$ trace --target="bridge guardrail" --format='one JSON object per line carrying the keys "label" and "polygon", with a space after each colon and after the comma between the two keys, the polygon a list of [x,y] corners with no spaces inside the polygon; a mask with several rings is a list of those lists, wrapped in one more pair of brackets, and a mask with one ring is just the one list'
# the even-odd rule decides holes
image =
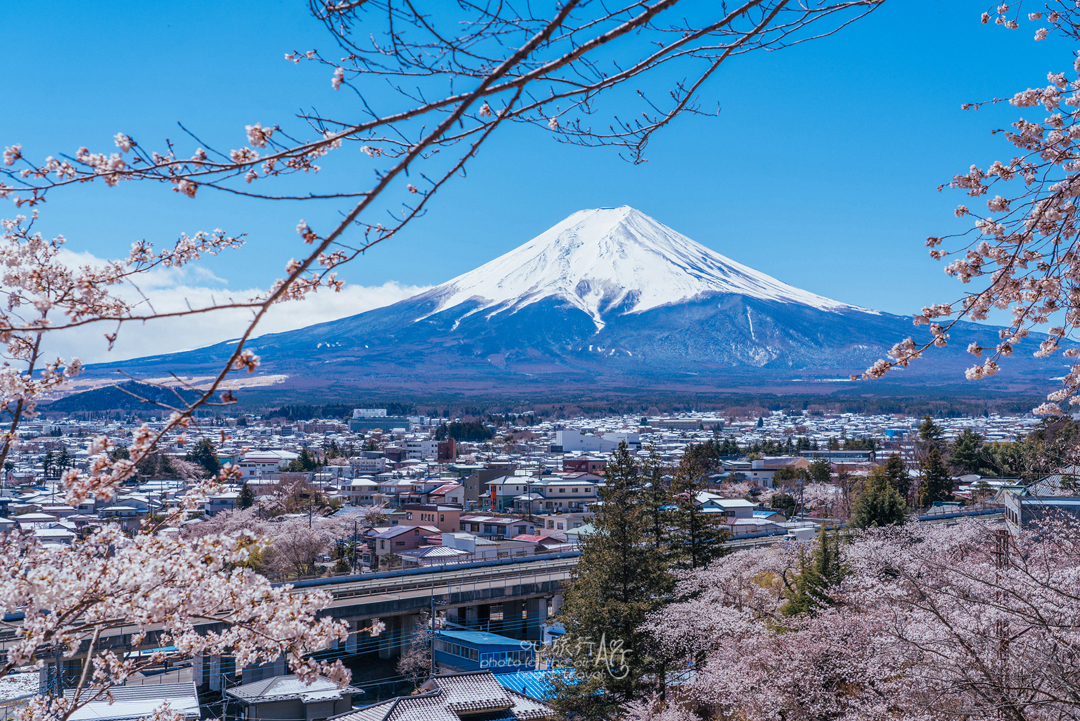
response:
{"label": "bridge guardrail", "polygon": [[549,554],[541,554],[455,564],[440,564],[414,569],[408,569],[303,580],[290,583],[286,582],[274,583],[275,586],[291,585],[294,589],[307,588],[316,588],[321,586],[334,585],[373,580],[415,576],[451,571],[507,566],[546,560],[556,560],[581,556],[581,551],[571,551]]}

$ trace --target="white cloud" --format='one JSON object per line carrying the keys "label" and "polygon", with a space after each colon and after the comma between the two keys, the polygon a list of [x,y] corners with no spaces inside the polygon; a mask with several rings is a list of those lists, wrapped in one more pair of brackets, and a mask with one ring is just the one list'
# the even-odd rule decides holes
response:
{"label": "white cloud", "polygon": [[[110,352],[104,335],[118,331],[116,325],[102,323],[54,333],[47,343],[47,353],[65,358],[78,357],[85,363],[110,362],[151,355],[195,349],[238,337],[253,314],[246,310],[224,310],[182,318],[153,320],[143,323],[125,323],[120,327],[117,340]],[[400,301],[424,291],[427,286],[410,286],[391,281],[379,286],[346,285],[339,294],[324,289],[301,300],[276,305],[259,324],[256,335],[281,332],[354,315]],[[155,311],[164,312],[206,307],[229,300],[246,301],[264,289],[229,290],[225,285],[227,281],[202,268],[189,268],[153,270],[140,280],[140,290]],[[72,265],[95,265],[103,262],[89,253],[72,253],[64,251],[66,262]],[[130,300],[139,300],[139,292],[129,288],[117,293]],[[139,312],[148,313],[151,308],[145,306]]]}

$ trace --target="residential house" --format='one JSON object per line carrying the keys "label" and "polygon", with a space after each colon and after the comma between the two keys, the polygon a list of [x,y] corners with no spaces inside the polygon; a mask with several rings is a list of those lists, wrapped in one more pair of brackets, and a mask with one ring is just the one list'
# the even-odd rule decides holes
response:
{"label": "residential house", "polygon": [[400,697],[358,709],[334,718],[332,721],[395,721],[399,720],[434,721],[467,721],[471,719],[509,721],[520,721],[555,718],[554,710],[544,703],[502,686],[490,670],[467,673],[440,675],[434,677],[422,686],[418,694]]}
{"label": "residential house", "polygon": [[544,514],[536,517],[538,532],[553,535],[561,534],[565,537],[565,532],[585,526],[593,514],[585,511],[554,514]]}
{"label": "residential house", "polygon": [[727,498],[708,492],[699,492],[696,497],[696,502],[702,511],[720,513],[730,518],[754,518],[754,510],[758,507],[756,503],[740,498],[735,499]]}
{"label": "residential house", "polygon": [[606,467],[607,459],[595,456],[564,456],[562,460],[562,471],[568,472],[603,473]]}
{"label": "residential house", "polygon": [[443,533],[441,537],[441,542],[444,547],[466,551],[470,554],[469,558],[462,558],[461,562],[468,561],[493,560],[497,559],[533,555],[537,552],[537,543],[515,539],[505,539],[497,540],[485,538],[468,533]]}
{"label": "residential house", "polygon": [[[488,483],[498,477],[507,475],[504,469],[494,469],[486,468],[477,470],[463,477],[461,481],[464,489],[464,498],[463,509],[468,510],[482,508],[481,497],[485,500],[483,507],[490,509],[490,505],[488,501]],[[463,470],[468,467],[460,466]]]}
{"label": "residential house", "polygon": [[260,478],[266,475],[283,471],[294,460],[299,459],[299,454],[282,450],[271,450],[269,451],[253,451],[246,454],[241,458],[239,465],[241,476],[246,479],[251,478]]}
{"label": "residential house", "polygon": [[[202,716],[195,682],[112,686],[107,693],[99,693],[94,689],[83,689],[87,697],[98,696],[98,700],[87,703],[68,716],[69,721],[126,721],[152,717],[155,710],[167,702],[172,712],[192,721],[196,721]],[[72,699],[76,689],[68,689],[64,691],[65,698]]]}
{"label": "residential house", "polygon": [[464,484],[454,482],[442,485],[434,489],[427,494],[429,502],[444,505],[455,505],[462,509],[465,509],[465,495]]}
{"label": "residential house", "polygon": [[461,509],[456,507],[444,506],[433,504],[404,504],[401,509],[405,514],[405,520],[398,521],[400,525],[434,525],[442,532],[455,532],[459,530]]}
{"label": "residential house", "polygon": [[342,486],[341,493],[346,502],[354,506],[369,506],[375,503],[375,495],[379,489],[379,484],[370,478],[363,477],[359,478],[354,478]]}
{"label": "residential house", "polygon": [[626,442],[629,448],[634,451],[640,450],[641,445],[639,433],[633,432],[618,432],[606,433],[601,436],[593,435],[587,435],[584,430],[560,430],[555,432],[555,438],[550,447],[550,453],[569,453],[574,452],[597,453],[609,453],[615,450],[621,442]]}
{"label": "residential house", "polygon": [[309,685],[293,674],[273,677],[228,688],[225,693],[241,706],[241,718],[263,721],[322,721],[352,710],[354,698],[364,695],[362,690],[349,686],[339,688],[335,682],[321,676]]}
{"label": "residential house", "polygon": [[381,452],[365,452],[360,456],[353,456],[348,459],[349,464],[352,469],[355,476],[366,475],[375,475],[383,472],[387,470],[388,461]]}
{"label": "residential house", "polygon": [[223,511],[235,510],[240,496],[239,491],[226,491],[221,493],[207,496],[207,500],[204,504],[204,511],[206,515],[213,516]]}
{"label": "residential house", "polygon": [[500,517],[480,515],[465,515],[460,517],[460,531],[471,533],[486,538],[508,539],[523,534],[533,534],[536,530],[535,523],[524,519],[513,517]]}
{"label": "residential house", "polygon": [[396,554],[401,560],[403,568],[423,567],[468,562],[474,560],[473,554],[466,550],[440,545],[436,546],[424,546],[410,550],[400,552]]}
{"label": "residential house", "polygon": [[415,526],[397,525],[399,526],[385,527],[372,529],[368,534],[368,544],[374,557],[378,558],[385,555],[413,549],[426,544],[426,535],[439,533],[439,529],[432,525],[423,525]]}

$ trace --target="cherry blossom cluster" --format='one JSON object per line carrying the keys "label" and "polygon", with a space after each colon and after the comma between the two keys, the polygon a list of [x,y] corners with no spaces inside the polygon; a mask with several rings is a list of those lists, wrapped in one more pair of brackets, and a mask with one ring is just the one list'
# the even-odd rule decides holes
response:
{"label": "cherry blossom cluster", "polygon": [[[298,675],[309,680],[320,673],[344,684],[349,676],[340,664],[317,663],[306,655],[344,638],[348,627],[327,617],[316,617],[331,599],[324,593],[295,593],[287,586],[274,586],[242,565],[266,545],[251,534],[213,535],[184,540],[175,534],[139,534],[128,538],[116,527],[108,525],[70,547],[44,548],[29,534],[17,531],[0,535],[0,614],[22,612],[23,620],[0,622],[12,635],[0,676],[17,667],[40,663],[40,648],[59,646],[66,657],[85,652],[90,661],[84,681],[71,704],[73,708],[99,697],[143,667],[173,658],[189,658],[195,655],[233,655],[239,665],[270,662],[283,656]],[[129,649],[152,641],[159,650],[149,659],[126,653]],[[37,718],[59,710],[32,706],[23,710],[23,718]],[[129,645],[117,646],[120,625],[134,637]],[[38,702],[56,706],[57,698]]]}
{"label": "cherry blossom cluster", "polygon": [[812,720],[1021,718],[1035,720],[1077,718],[1075,700],[1080,684],[1074,661],[1080,651],[1080,606],[1075,602],[1080,580],[1080,521],[1060,516],[1011,538],[1003,528],[972,521],[953,527],[920,525],[868,530],[841,543],[844,578],[824,590],[827,601],[805,615],[786,617],[780,611],[797,573],[801,556],[812,548],[812,542],[737,553],[683,579],[678,595],[686,599],[657,612],[650,630],[664,650],[694,659],[694,675],[662,701],[655,699],[631,709],[630,718],[694,720],[719,718]]}
{"label": "cherry blossom cluster", "polygon": [[[1017,154],[983,168],[973,164],[965,173],[955,175],[949,187],[963,191],[971,198],[985,198],[985,215],[966,205],[957,206],[955,216],[972,218],[972,230],[958,236],[930,237],[926,243],[933,258],[948,261],[945,272],[964,283],[980,286],[956,303],[928,305],[915,318],[915,325],[929,325],[929,340],[906,339],[889,351],[889,358],[877,362],[860,377],[877,378],[922,356],[926,348],[947,345],[949,328],[960,319],[986,320],[993,310],[1010,310],[1012,324],[1001,332],[1001,342],[991,349],[972,344],[967,351],[982,360],[965,372],[968,379],[977,380],[998,374],[1001,362],[1035,331],[1044,331],[1032,353],[1037,357],[1049,357],[1060,352],[1070,358],[1080,357],[1080,350],[1073,341],[1080,339],[1080,251],[1077,247],[1078,229],[1077,197],[1080,193],[1080,59],[1070,60],[1068,71],[1048,73],[1046,86],[1025,89],[1009,97],[988,102],[1007,103],[1019,109],[1041,109],[1048,114],[1039,119],[1019,117],[1004,135]],[[1022,14],[1022,3],[1001,4],[981,19],[1014,30],[1026,21],[1043,24],[1036,32],[1036,41],[1046,38],[1051,30],[1072,39],[1080,38],[1075,7],[1062,2],[1057,9]],[[1039,411],[1061,413],[1061,401],[1075,402],[1080,388],[1075,374],[1069,374],[1062,387]],[[963,244],[951,250],[944,247],[946,239],[963,239]],[[975,109],[986,103],[970,103],[963,107]]]}

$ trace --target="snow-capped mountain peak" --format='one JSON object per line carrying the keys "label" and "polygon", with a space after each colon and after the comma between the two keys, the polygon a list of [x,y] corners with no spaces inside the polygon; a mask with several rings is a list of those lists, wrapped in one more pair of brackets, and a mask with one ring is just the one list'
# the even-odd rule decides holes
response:
{"label": "snow-capped mountain peak", "polygon": [[677,303],[708,293],[729,293],[782,302],[806,305],[825,311],[864,310],[796,288],[714,252],[629,206],[580,210],[525,244],[424,294],[438,299],[437,313],[471,301],[479,301],[481,305],[468,313],[515,311],[546,298],[558,298],[583,310],[602,330],[607,314],[639,313],[661,306]]}

